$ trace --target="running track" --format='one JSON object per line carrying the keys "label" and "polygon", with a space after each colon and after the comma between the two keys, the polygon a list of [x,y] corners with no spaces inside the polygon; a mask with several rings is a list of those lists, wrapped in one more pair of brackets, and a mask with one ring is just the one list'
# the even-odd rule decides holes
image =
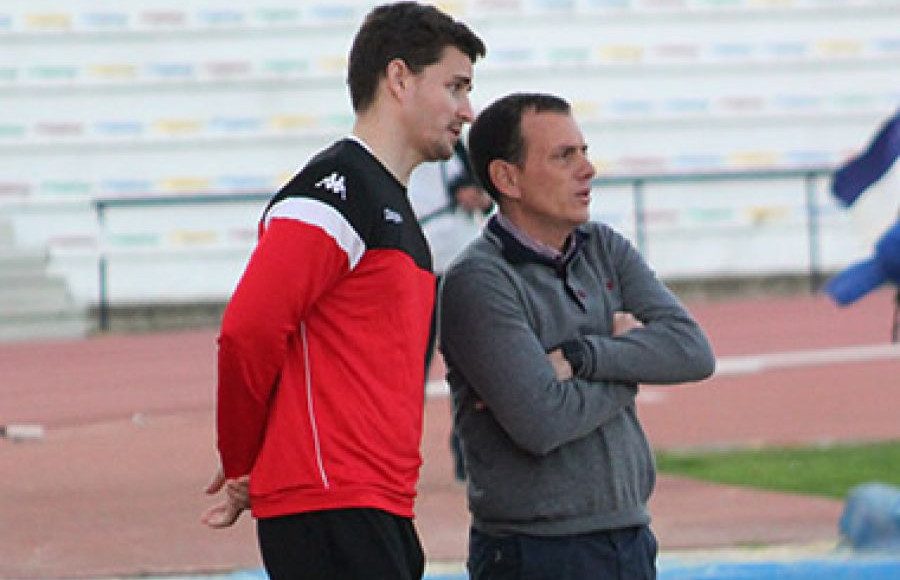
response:
{"label": "running track", "polygon": [[[97,337],[79,341],[41,342],[0,345],[0,423],[41,423],[47,430],[43,441],[18,443],[0,440],[0,579],[81,578],[122,575],[203,572],[259,566],[250,519],[245,517],[234,529],[215,533],[199,526],[198,515],[210,501],[200,493],[215,465],[213,425],[214,330],[172,333]],[[688,304],[710,336],[720,362],[718,375],[703,383],[675,388],[644,388],[639,400],[641,414],[654,447],[669,448],[812,443],[900,438],[900,348],[887,346],[893,294],[886,290],[872,294],[850,308],[840,310],[820,295]],[[662,549],[706,549],[753,544],[799,544],[834,541],[841,502],[761,492],[662,477],[651,505]],[[465,553],[466,517],[463,487],[451,480],[448,448],[449,410],[447,398],[437,394],[427,400],[423,468],[417,521],[430,560],[460,561]],[[431,378],[440,378],[439,362]]]}

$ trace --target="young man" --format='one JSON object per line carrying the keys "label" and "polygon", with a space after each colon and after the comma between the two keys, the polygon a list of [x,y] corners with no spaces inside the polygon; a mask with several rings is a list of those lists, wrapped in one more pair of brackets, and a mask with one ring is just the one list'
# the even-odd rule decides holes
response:
{"label": "young man", "polygon": [[364,21],[350,50],[348,82],[356,119],[352,135],[319,153],[271,200],[260,222],[260,239],[224,315],[218,343],[218,446],[223,468],[208,489],[213,494],[225,486],[226,499],[203,516],[212,527],[229,526],[248,502],[255,516],[263,562],[271,579],[368,578],[413,579],[423,575],[424,557],[411,518],[419,467],[426,343],[434,300],[434,281],[427,244],[406,196],[405,183],[418,163],[450,157],[463,127],[473,116],[469,99],[474,61],[485,53],[484,43],[465,26],[432,7],[411,1],[376,7]]}
{"label": "young man", "polygon": [[454,419],[464,449],[472,523],[468,564],[472,579],[519,578],[558,580],[597,578],[655,579],[656,545],[646,507],[655,479],[652,455],[634,408],[639,383],[674,383],[705,378],[713,372],[714,358],[703,332],[622,235],[601,224],[588,222],[594,172],[583,137],[564,99],[542,94],[514,94],[496,101],[480,114],[470,130],[469,148],[475,174],[495,200],[499,209],[479,237],[446,272],[440,295],[440,339],[454,403]]}

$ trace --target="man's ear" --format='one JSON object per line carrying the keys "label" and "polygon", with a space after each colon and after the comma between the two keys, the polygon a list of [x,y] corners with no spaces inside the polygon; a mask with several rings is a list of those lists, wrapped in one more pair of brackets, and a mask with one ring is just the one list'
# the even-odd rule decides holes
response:
{"label": "man's ear", "polygon": [[402,99],[403,94],[409,86],[412,73],[405,61],[399,58],[395,58],[388,63],[385,70],[385,85],[391,95],[398,99]]}
{"label": "man's ear", "polygon": [[516,165],[501,159],[493,159],[488,166],[488,173],[491,181],[498,190],[507,197],[518,198],[520,194],[518,184],[518,169]]}

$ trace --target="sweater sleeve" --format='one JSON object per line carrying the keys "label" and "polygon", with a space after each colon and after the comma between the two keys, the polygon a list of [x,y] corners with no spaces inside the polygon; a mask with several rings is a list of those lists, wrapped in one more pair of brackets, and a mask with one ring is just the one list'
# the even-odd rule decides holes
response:
{"label": "sweater sleeve", "polygon": [[669,291],[630,243],[618,234],[607,237],[609,255],[621,293],[624,310],[634,315],[644,326],[619,336],[588,335],[583,337],[589,355],[578,375],[591,380],[606,380],[656,384],[671,384],[704,379],[714,372],[715,359],[710,345],[703,331],[676,297]]}
{"label": "sweater sleeve", "polygon": [[218,446],[226,478],[250,473],[263,438],[270,403],[292,336],[296,333],[310,308],[350,267],[352,257],[339,242],[340,237],[315,224],[292,218],[272,218],[264,232],[224,313],[218,343],[218,378],[217,423]]}
{"label": "sweater sleeve", "polygon": [[519,296],[509,274],[495,263],[460,263],[445,276],[440,295],[440,344],[451,373],[451,384],[458,381],[472,390],[472,396],[483,402],[512,440],[522,449],[535,455],[546,455],[564,443],[583,437],[619,414],[634,402],[637,387],[621,382],[603,383],[578,379],[559,381],[534,331],[530,328]]}

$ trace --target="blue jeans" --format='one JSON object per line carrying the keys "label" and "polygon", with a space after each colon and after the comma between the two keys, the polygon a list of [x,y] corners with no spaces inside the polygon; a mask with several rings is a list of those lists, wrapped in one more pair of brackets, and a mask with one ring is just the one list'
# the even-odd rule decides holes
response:
{"label": "blue jeans", "polygon": [[467,564],[471,580],[656,580],[657,541],[648,526],[638,527],[576,535],[539,537],[522,535],[500,537],[490,536],[474,529],[470,530],[469,556]]}

